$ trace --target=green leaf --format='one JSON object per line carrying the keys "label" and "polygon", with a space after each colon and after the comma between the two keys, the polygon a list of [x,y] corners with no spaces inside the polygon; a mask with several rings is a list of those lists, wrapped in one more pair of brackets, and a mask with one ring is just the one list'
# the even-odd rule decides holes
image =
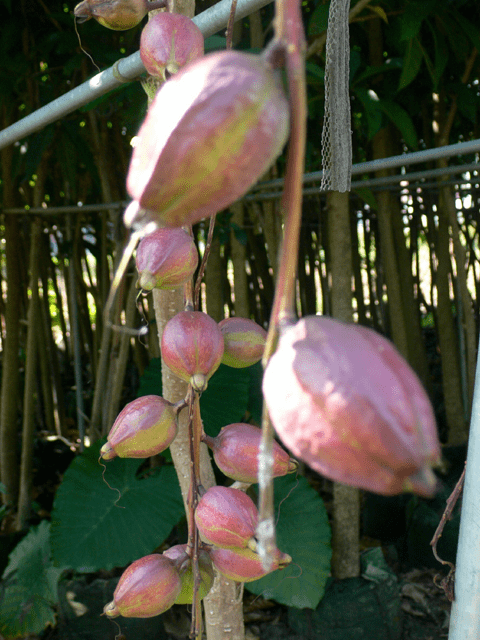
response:
{"label": "green leaf", "polygon": [[212,35],[205,39],[204,45],[205,53],[208,52],[218,50],[226,49],[226,38],[222,36],[216,35]]}
{"label": "green leaf", "polygon": [[379,131],[382,125],[382,111],[379,106],[379,100],[377,95],[363,87],[357,87],[354,92],[362,103],[364,107],[367,120],[368,130],[368,140],[372,139],[375,134]]}
{"label": "green leaf", "polygon": [[42,633],[46,626],[55,623],[55,614],[53,608],[58,601],[57,588],[58,579],[63,569],[52,567],[50,560],[50,522],[42,521],[40,525],[31,529],[9,556],[9,562],[2,577],[5,587],[0,602],[0,634],[10,638],[19,637],[28,634],[37,634]]}
{"label": "green leaf", "polygon": [[368,204],[371,209],[377,210],[378,206],[375,196],[373,192],[370,188],[364,187],[355,187],[354,192],[367,204]]}
{"label": "green leaf", "polygon": [[457,104],[458,106],[459,112],[473,123],[476,122],[478,115],[478,97],[476,94],[476,86],[469,87],[462,83],[459,83],[456,87]]}
{"label": "green leaf", "polygon": [[412,120],[408,114],[398,103],[388,100],[380,100],[379,105],[382,110],[393,123],[399,129],[406,144],[413,149],[418,149],[418,140],[414,125]]}
{"label": "green leaf", "polygon": [[245,588],[254,593],[289,606],[315,609],[325,592],[325,587],[330,571],[331,549],[330,545],[331,533],[325,506],[318,494],[308,483],[305,478],[290,474],[274,480],[275,502],[275,512],[280,514],[277,526],[277,543],[280,550],[292,556],[292,562],[285,570],[275,571],[259,580],[245,584]]}
{"label": "green leaf", "polygon": [[141,397],[147,395],[162,395],[162,381],[161,358],[152,358],[145,369],[143,374],[140,379],[139,389],[138,387],[137,397]]}
{"label": "green leaf", "polygon": [[251,375],[248,368],[238,369],[221,364],[219,368],[208,382],[208,387],[201,397],[200,402],[202,418],[205,430],[208,435],[215,437],[222,427],[232,423],[239,422],[243,419],[248,409],[250,380]]}
{"label": "green leaf", "polygon": [[153,475],[147,478],[138,478],[136,474],[140,460],[116,458],[106,463],[105,480],[122,494],[120,500],[117,492],[108,487],[102,477],[102,468],[98,461],[101,442],[97,442],[74,460],[64,475],[64,479],[57,492],[52,515],[52,550],[55,564],[66,565],[80,571],[87,572],[124,566],[132,561],[150,553],[167,537],[184,512],[177,476],[173,467],[163,466]]}
{"label": "green leaf", "polygon": [[306,64],[306,71],[308,82],[312,82],[319,83],[323,84],[324,80],[325,72],[323,68],[317,64],[307,59]]}
{"label": "green leaf", "polygon": [[449,53],[446,41],[442,33],[432,24],[428,22],[429,27],[434,41],[434,60],[432,68],[428,68],[432,78],[433,86],[435,91],[437,88],[448,61]]}
{"label": "green leaf", "polygon": [[477,26],[462,15],[458,11],[454,11],[453,15],[455,19],[458,23],[464,32],[469,38],[472,45],[480,52],[480,37]]}
{"label": "green leaf", "polygon": [[308,26],[308,36],[310,37],[319,35],[326,31],[328,24],[328,18],[330,5],[330,1],[326,4],[322,4],[318,5],[311,15]]}
{"label": "green leaf", "polygon": [[250,375],[249,392],[249,397],[247,409],[254,421],[260,425],[262,420],[263,398],[262,388],[263,368],[260,361],[247,369]]}
{"label": "green leaf", "polygon": [[422,23],[427,16],[436,9],[437,0],[422,0],[415,2],[410,2],[406,7],[402,17],[401,18],[401,40],[410,40],[418,36]]}
{"label": "green leaf", "polygon": [[404,57],[402,73],[399,82],[398,90],[404,89],[407,86],[413,81],[418,74],[420,69],[423,57],[423,53],[418,38],[413,38],[408,43]]}
{"label": "green leaf", "polygon": [[395,71],[402,68],[402,59],[398,58],[393,58],[384,64],[376,66],[367,66],[363,72],[356,76],[354,80],[356,85],[357,84],[370,77],[375,76],[391,71]]}

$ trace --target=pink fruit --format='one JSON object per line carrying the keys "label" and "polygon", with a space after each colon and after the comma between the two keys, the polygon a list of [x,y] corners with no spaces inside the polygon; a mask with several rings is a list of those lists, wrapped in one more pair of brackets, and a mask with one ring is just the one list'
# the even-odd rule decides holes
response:
{"label": "pink fruit", "polygon": [[264,396],[275,429],[287,447],[316,471],[334,480],[386,495],[393,495],[408,489],[429,497],[435,492],[436,480],[430,466],[440,458],[440,449],[433,411],[427,396],[414,372],[389,341],[371,330],[354,324],[345,324],[327,317],[311,316],[302,319],[281,336],[277,350],[266,368],[263,383]]}
{"label": "pink fruit", "polygon": [[223,575],[233,580],[240,582],[250,582],[258,579],[277,569],[283,569],[293,560],[290,556],[282,553],[277,549],[272,567],[268,572],[263,568],[260,556],[249,548],[243,549],[238,548],[232,549],[210,548],[209,554],[216,569]]}
{"label": "pink fruit", "polygon": [[147,618],[161,614],[172,606],[180,593],[182,585],[180,576],[172,560],[160,554],[151,554],[140,559],[131,564],[123,573],[115,590],[113,600],[103,608],[106,616],[114,618],[120,615],[126,617]]}
{"label": "pink fruit", "polygon": [[247,367],[252,365],[259,361],[262,357],[265,345],[267,333],[263,328],[252,320],[238,317],[231,317],[220,322],[219,326],[223,334],[225,343],[225,348],[222,362],[230,367],[239,368]]}
{"label": "pink fruit", "polygon": [[142,227],[152,220],[160,226],[180,226],[192,224],[225,208],[243,195],[270,167],[282,150],[287,140],[289,128],[289,105],[283,90],[280,78],[263,57],[230,50],[206,55],[187,65],[160,88],[140,130],[127,177],[128,192],[135,201],[126,210],[124,220],[127,226]]}
{"label": "pink fruit", "polygon": [[[193,600],[194,582],[192,562],[191,558],[186,552],[187,544],[173,546],[162,554],[173,561],[180,575],[182,583],[182,588],[180,593],[175,601],[175,604],[191,604]],[[202,599],[207,595],[211,588],[214,580],[214,572],[211,560],[206,550],[200,549],[198,557],[201,581],[199,587],[200,599]]]}
{"label": "pink fruit", "polygon": [[164,329],[161,341],[161,350],[164,361],[174,374],[192,385],[195,390],[199,392],[206,390],[208,380],[220,365],[224,348],[224,342],[222,334],[217,324],[211,317],[204,313],[196,311],[187,311],[179,313],[168,321]]}
{"label": "pink fruit", "polygon": [[147,71],[150,75],[162,78],[164,81],[188,63],[204,54],[204,39],[200,30],[190,18],[181,14],[164,12],[152,16],[143,29],[140,40],[140,56]]}
{"label": "pink fruit", "polygon": [[145,291],[149,291],[155,288],[166,289],[173,289],[189,281],[198,265],[198,253],[194,242],[191,236],[181,228],[161,228],[143,238],[138,245],[136,253],[136,264],[139,275],[137,286]]}
{"label": "pink fruit", "polygon": [[[228,477],[238,481],[253,483],[258,482],[258,456],[261,438],[261,429],[253,425],[242,423],[235,423],[223,427],[215,439],[205,435],[203,439],[213,452],[215,461],[220,470]],[[278,443],[273,442],[273,477],[278,477],[296,471],[298,464]]]}
{"label": "pink fruit", "polygon": [[177,433],[177,423],[175,414],[173,410],[173,405],[159,396],[149,395],[138,398],[126,405],[117,417],[109,433],[106,443],[101,447],[100,454],[103,459],[108,460],[118,456],[124,458],[146,458],[157,454],[169,447]]}
{"label": "pink fruit", "polygon": [[113,30],[127,30],[132,28],[139,24],[149,11],[160,8],[165,6],[166,2],[161,0],[150,2],[143,0],[84,0],[75,6],[74,13],[78,23],[82,23],[93,18],[103,26]]}
{"label": "pink fruit", "polygon": [[201,498],[195,511],[195,521],[200,533],[207,542],[223,548],[236,547],[256,547],[254,539],[258,518],[257,508],[251,498],[242,491],[228,487],[214,486],[207,491]]}

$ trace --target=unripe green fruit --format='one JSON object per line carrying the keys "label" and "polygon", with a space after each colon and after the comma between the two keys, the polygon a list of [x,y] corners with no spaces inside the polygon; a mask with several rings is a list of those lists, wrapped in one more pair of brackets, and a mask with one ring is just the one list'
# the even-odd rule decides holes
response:
{"label": "unripe green fruit", "polygon": [[189,17],[178,13],[162,12],[151,17],[143,29],[140,40],[140,55],[147,72],[151,75],[166,80],[184,66],[204,54],[204,39],[201,31]]}
{"label": "unripe green fruit", "polygon": [[110,431],[106,442],[100,450],[100,455],[105,461],[118,456],[124,458],[146,458],[157,454],[168,448],[176,436],[178,427],[173,405],[159,396],[150,395],[140,397],[126,405],[117,417]]}
{"label": "unripe green fruit", "polygon": [[222,362],[230,367],[239,368],[249,367],[259,361],[262,357],[266,341],[267,333],[263,328],[252,320],[238,317],[230,317],[218,323],[224,337],[225,344],[225,348]]}
{"label": "unripe green fruit", "polygon": [[[204,435],[203,440],[213,451],[215,462],[224,475],[238,481],[250,483],[258,483],[258,461],[262,432],[260,428],[246,423],[236,423],[224,426],[215,438]],[[272,449],[273,459],[273,467],[272,471],[273,477],[279,477],[296,471],[298,467],[297,461],[290,457],[286,451],[274,440]]]}
{"label": "unripe green fruit", "polygon": [[264,57],[235,51],[223,51],[206,55],[190,63],[162,85],[149,109],[147,116],[138,134],[127,178],[127,189],[134,201],[125,211],[125,225],[140,228],[152,221],[161,226],[177,227],[192,224],[227,207],[243,195],[269,168],[281,152],[287,140],[289,129],[289,105],[279,76]]}
{"label": "unripe green fruit", "polygon": [[149,11],[155,8],[156,3],[150,3],[145,0],[84,0],[75,6],[74,13],[78,23],[82,23],[93,18],[103,26],[110,29],[119,31],[131,29],[140,23]]}
{"label": "unripe green fruit", "polygon": [[195,511],[195,521],[202,537],[208,542],[222,548],[237,547],[256,547],[254,538],[258,520],[258,513],[254,502],[243,491],[229,487],[215,486],[209,489],[201,498]]}
{"label": "unripe green fruit", "polygon": [[161,344],[162,357],[165,363],[174,374],[192,385],[196,391],[201,392],[206,389],[208,380],[220,365],[224,348],[224,342],[222,334],[217,324],[211,317],[204,313],[196,311],[185,311],[177,314],[167,322],[162,335]]}
{"label": "unripe green fruit", "polygon": [[136,255],[136,265],[139,275],[137,286],[145,291],[149,291],[155,288],[164,289],[172,289],[184,284],[190,280],[198,264],[198,253],[194,242],[191,236],[181,228],[161,228],[142,238],[137,248]]}
{"label": "unripe green fruit", "polygon": [[[193,600],[194,584],[192,561],[190,557],[186,552],[187,544],[173,546],[162,554],[173,561],[180,575],[182,583],[182,588],[180,593],[175,601],[175,604],[191,604]],[[214,570],[208,553],[204,550],[200,548],[198,558],[201,581],[199,587],[199,591],[200,599],[203,599],[209,592],[213,584],[214,578]]]}
{"label": "unripe green fruit", "polygon": [[262,564],[262,560],[258,554],[250,549],[234,548],[225,549],[219,548],[210,548],[209,554],[215,567],[220,573],[226,577],[239,582],[250,582],[258,579],[277,569],[284,569],[293,559],[287,554],[283,554],[277,549],[274,558],[273,564],[271,570],[265,570]]}
{"label": "unripe green fruit", "polygon": [[148,618],[161,614],[172,606],[180,593],[182,585],[180,576],[172,560],[160,554],[151,554],[140,559],[131,564],[123,573],[115,590],[113,600],[104,607],[104,612],[107,617],[114,618],[120,615],[125,617]]}

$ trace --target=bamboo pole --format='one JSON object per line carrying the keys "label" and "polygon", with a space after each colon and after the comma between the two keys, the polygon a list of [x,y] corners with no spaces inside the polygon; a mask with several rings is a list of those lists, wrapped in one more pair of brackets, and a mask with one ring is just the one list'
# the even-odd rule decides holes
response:
{"label": "bamboo pole", "polygon": [[35,395],[37,364],[38,341],[39,301],[38,288],[41,224],[38,219],[33,222],[31,233],[31,243],[29,264],[31,297],[29,302],[27,318],[28,327],[27,332],[25,376],[23,411],[22,444],[20,474],[20,484],[16,528],[19,532],[27,526],[30,514],[32,495],[33,452],[35,428],[34,416],[35,412]]}

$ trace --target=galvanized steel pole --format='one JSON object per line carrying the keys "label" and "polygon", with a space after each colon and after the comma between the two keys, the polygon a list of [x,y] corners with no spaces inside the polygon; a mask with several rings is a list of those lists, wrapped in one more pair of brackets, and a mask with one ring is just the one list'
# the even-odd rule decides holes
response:
{"label": "galvanized steel pole", "polygon": [[[129,82],[139,77],[145,70],[138,51],[129,57],[118,60],[113,66],[98,74],[82,84],[0,132],[0,149],[5,147],[41,129],[82,106],[107,93],[125,82]],[[232,0],[222,0],[193,19],[206,38],[212,35],[227,25]],[[272,2],[272,0],[238,0],[235,16],[237,21]]]}

